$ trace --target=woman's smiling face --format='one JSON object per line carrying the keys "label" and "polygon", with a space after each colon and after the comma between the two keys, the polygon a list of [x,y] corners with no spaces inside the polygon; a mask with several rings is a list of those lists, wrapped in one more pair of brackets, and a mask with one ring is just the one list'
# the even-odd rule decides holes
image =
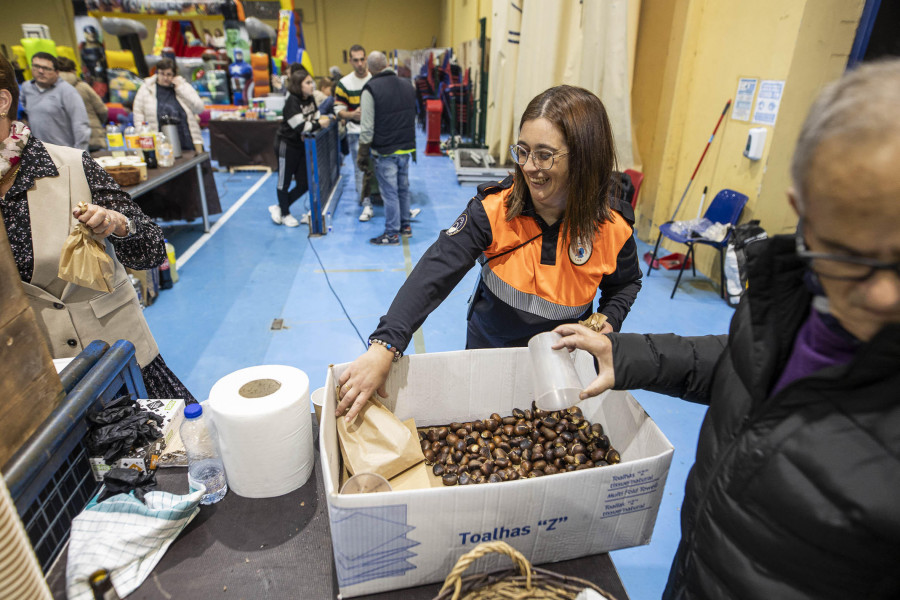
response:
{"label": "woman's smiling face", "polygon": [[544,170],[538,169],[535,164],[530,154],[524,165],[520,165],[536,210],[544,220],[551,224],[563,216],[565,210],[568,188],[569,158],[567,154],[569,150],[561,131],[546,118],[541,117],[525,122],[522,126],[517,143],[528,151],[547,150],[560,155],[554,157],[551,168]]}

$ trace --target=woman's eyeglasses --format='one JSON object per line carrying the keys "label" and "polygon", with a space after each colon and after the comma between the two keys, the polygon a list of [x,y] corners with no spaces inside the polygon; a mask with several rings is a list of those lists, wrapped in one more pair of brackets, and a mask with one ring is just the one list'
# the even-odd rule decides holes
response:
{"label": "woman's eyeglasses", "polygon": [[865,257],[859,257],[836,254],[813,252],[807,249],[803,235],[803,224],[801,220],[796,236],[797,255],[808,262],[812,270],[819,276],[831,279],[847,281],[865,281],[881,270],[893,271],[900,278],[900,262],[885,262]]}
{"label": "woman's eyeglasses", "polygon": [[544,149],[529,151],[525,148],[517,144],[510,146],[510,155],[517,165],[524,166],[530,155],[533,163],[538,170],[547,170],[551,169],[554,163],[554,158],[567,155],[568,151],[555,152]]}

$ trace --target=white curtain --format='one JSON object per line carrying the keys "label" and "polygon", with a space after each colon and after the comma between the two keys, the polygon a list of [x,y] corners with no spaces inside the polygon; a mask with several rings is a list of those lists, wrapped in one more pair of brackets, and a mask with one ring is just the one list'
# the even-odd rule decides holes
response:
{"label": "white curtain", "polygon": [[494,0],[493,5],[491,40],[491,50],[489,66],[488,100],[485,138],[491,155],[499,159],[499,164],[504,164],[508,154],[507,148],[511,145],[516,134],[517,118],[514,109],[516,71],[519,53],[522,18],[522,0]]}
{"label": "white curtain", "polygon": [[492,154],[507,163],[506,148],[513,143],[518,131],[518,120],[530,100],[549,87],[562,84],[576,85],[591,90],[602,99],[608,112],[616,142],[620,170],[634,166],[635,160],[631,131],[631,81],[636,34],[635,19],[640,10],[639,0],[557,0],[550,2],[539,0],[494,0],[492,47],[486,142]]}

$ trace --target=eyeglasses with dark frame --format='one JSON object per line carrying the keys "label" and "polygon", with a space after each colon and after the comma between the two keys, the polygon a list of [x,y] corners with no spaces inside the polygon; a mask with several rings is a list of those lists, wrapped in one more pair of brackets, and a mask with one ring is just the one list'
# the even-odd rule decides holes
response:
{"label": "eyeglasses with dark frame", "polygon": [[518,144],[510,145],[510,154],[513,160],[520,166],[524,166],[530,156],[535,167],[539,170],[548,170],[552,168],[555,157],[561,157],[567,155],[569,151],[564,151],[554,152],[550,150],[542,149],[530,151]]}
{"label": "eyeglasses with dark frame", "polygon": [[837,280],[862,282],[870,278],[878,271],[893,271],[900,279],[900,262],[884,262],[876,259],[810,251],[806,246],[803,232],[804,228],[802,219],[798,226],[796,237],[797,256],[807,261],[813,271],[821,277]]}
{"label": "eyeglasses with dark frame", "polygon": [[53,72],[57,70],[51,65],[52,66],[48,66],[38,65],[32,64],[31,70],[34,71],[38,71]]}

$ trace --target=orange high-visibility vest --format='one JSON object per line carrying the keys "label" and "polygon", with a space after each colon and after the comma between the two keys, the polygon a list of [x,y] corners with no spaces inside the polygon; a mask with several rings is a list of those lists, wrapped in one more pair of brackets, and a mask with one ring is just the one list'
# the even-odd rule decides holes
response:
{"label": "orange high-visibility vest", "polygon": [[488,260],[482,267],[482,281],[491,292],[512,307],[549,319],[559,320],[579,317],[591,308],[599,285],[604,276],[616,271],[619,252],[632,234],[632,228],[620,214],[611,210],[612,220],[601,225],[590,244],[570,244],[561,233],[557,243],[555,265],[541,264],[542,237],[506,254],[502,253],[541,233],[541,229],[537,222],[531,217],[518,217],[510,221],[506,221],[506,202],[512,187],[486,197],[483,206],[491,224],[493,241],[483,253]]}

